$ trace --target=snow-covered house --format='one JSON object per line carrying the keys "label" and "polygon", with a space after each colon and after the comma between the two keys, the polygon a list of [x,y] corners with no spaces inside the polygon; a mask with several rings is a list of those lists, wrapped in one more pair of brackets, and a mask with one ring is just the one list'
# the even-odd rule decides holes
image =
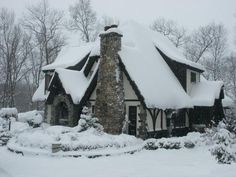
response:
{"label": "snow-covered house", "polygon": [[81,110],[84,105],[89,105],[94,113],[99,119],[107,132],[115,134],[121,133],[124,122],[128,123],[128,133],[135,136],[144,137],[148,136],[157,137],[166,136],[172,130],[173,134],[180,135],[186,133],[196,124],[210,124],[211,119],[217,121],[224,117],[221,100],[224,98],[223,87],[223,82],[219,81],[207,81],[201,75],[204,71],[203,66],[185,59],[185,58],[171,43],[166,37],[161,34],[152,31],[134,22],[130,22],[119,26],[113,25],[106,27],[104,31],[100,35],[100,40],[80,47],[65,47],[60,53],[55,62],[44,67],[45,78],[33,97],[33,101],[41,101],[45,100],[45,106],[47,121],[54,125],[61,125],[76,126],[80,116]]}

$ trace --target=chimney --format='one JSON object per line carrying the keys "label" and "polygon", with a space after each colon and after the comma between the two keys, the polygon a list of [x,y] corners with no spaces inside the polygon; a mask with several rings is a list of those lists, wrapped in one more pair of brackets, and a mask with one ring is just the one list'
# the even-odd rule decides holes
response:
{"label": "chimney", "polygon": [[104,27],[104,32],[100,34],[100,64],[98,73],[97,88],[96,94],[95,113],[104,128],[104,131],[111,134],[118,134],[122,133],[123,122],[125,117],[124,112],[124,93],[123,78],[122,73],[119,62],[119,57],[118,53],[121,49],[121,41],[122,35],[119,31],[117,25],[112,25]]}

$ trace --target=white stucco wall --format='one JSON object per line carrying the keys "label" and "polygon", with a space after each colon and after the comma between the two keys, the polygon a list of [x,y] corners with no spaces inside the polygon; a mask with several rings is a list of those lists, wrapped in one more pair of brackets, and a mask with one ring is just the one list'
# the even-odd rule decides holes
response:
{"label": "white stucco wall", "polygon": [[138,98],[135,93],[127,78],[123,72],[124,91],[125,93],[125,100],[138,100]]}

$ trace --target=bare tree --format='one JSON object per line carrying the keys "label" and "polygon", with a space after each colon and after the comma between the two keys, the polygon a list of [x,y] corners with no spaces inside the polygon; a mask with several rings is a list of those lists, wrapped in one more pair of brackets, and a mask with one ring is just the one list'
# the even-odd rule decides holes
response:
{"label": "bare tree", "polygon": [[97,23],[96,13],[93,11],[91,5],[90,0],[78,0],[74,5],[69,8],[71,18],[69,22],[69,29],[75,31],[79,31],[81,35],[81,39],[86,42],[90,42],[91,41],[94,39],[94,32],[96,32],[95,28]]}
{"label": "bare tree", "polygon": [[204,56],[210,49],[211,48],[214,41],[214,36],[216,24],[212,23],[205,26],[199,27],[199,29],[195,30],[188,38],[185,48],[185,54],[188,59],[194,61],[194,62],[198,62],[200,59],[204,58]]}
{"label": "bare tree", "polygon": [[228,56],[224,59],[224,64],[222,69],[224,70],[223,75],[225,87],[227,92],[230,93],[231,93],[231,96],[232,94],[235,100],[236,98],[236,55],[234,53],[230,53],[232,54]]}
{"label": "bare tree", "polygon": [[227,40],[226,35],[226,31],[225,27],[221,24],[220,24],[211,23],[207,25],[199,28],[198,30],[194,31],[192,35],[188,37],[188,42],[186,43],[185,50],[185,54],[187,58],[195,62],[199,62],[203,64],[206,68],[207,70],[206,75],[208,78],[213,80],[222,79],[221,74],[221,70],[222,60],[224,56],[224,53],[226,49],[226,44]]}
{"label": "bare tree", "polygon": [[221,74],[222,71],[221,68],[223,64],[223,58],[225,53],[226,47],[227,38],[226,37],[226,31],[225,27],[221,24],[218,25],[214,24],[213,25],[213,42],[210,49],[209,54],[209,60],[212,62],[208,62],[211,64],[207,67],[211,70],[212,79],[215,80],[222,79]]}
{"label": "bare tree", "polygon": [[160,33],[161,33],[169,39],[176,47],[180,47],[184,45],[186,41],[186,31],[183,27],[179,27],[176,22],[175,22],[171,20],[167,20],[163,18],[157,18],[153,23],[151,26],[151,29]]}
{"label": "bare tree", "polygon": [[38,86],[43,77],[42,72],[42,67],[53,62],[57,56],[62,47],[66,44],[64,35],[62,31],[63,27],[63,12],[53,9],[49,7],[48,1],[44,0],[35,5],[31,6],[27,8],[27,12],[24,16],[22,20],[22,24],[25,29],[31,34],[32,38],[29,45],[31,49],[30,52],[28,63],[29,74],[24,78],[28,86],[29,92],[32,96],[35,90]]}
{"label": "bare tree", "polygon": [[26,67],[28,55],[30,50],[28,46],[30,38],[28,35],[26,35],[18,24],[15,24],[15,17],[13,12],[10,12],[6,9],[0,9],[0,54],[1,52],[0,61],[0,69],[2,72],[2,77],[1,82],[3,85],[2,102],[2,106],[6,107],[10,106],[11,107],[16,105],[14,100],[16,85],[24,76],[28,71]]}
{"label": "bare tree", "polygon": [[35,5],[28,7],[27,10],[28,10],[26,14],[24,14],[24,17],[22,21],[23,26],[34,36],[34,40],[36,41],[36,45],[39,51],[40,55],[40,56],[45,63],[43,64],[48,64],[53,62],[61,48],[61,47],[65,45],[65,39],[61,31],[62,27],[63,13],[64,12],[53,9],[50,8],[47,0],[42,0],[42,1]]}

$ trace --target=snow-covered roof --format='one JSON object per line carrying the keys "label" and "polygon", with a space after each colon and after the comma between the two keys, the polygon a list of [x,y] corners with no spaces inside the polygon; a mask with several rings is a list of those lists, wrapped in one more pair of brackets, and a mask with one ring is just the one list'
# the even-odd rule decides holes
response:
{"label": "snow-covered roof", "polygon": [[[204,106],[205,105],[212,106],[223,84],[222,82],[202,82],[193,89],[190,97],[185,91],[176,77],[158,51],[156,47],[173,60],[190,66],[198,69],[203,70],[202,66],[186,59],[180,53],[168,39],[158,33],[152,31],[135,22],[130,22],[119,26],[119,29],[109,29],[110,31],[123,35],[121,51],[119,53],[121,60],[125,66],[127,71],[131,78],[137,86],[140,93],[144,98],[145,103],[149,108],[156,107],[163,109],[171,108],[172,109],[189,108],[198,105]],[[77,105],[82,98],[96,72],[95,70],[91,78],[90,79],[86,78],[83,72],[86,65],[86,63],[81,71],[73,71],[65,68],[76,64],[83,59],[86,55],[90,54],[89,56],[100,56],[100,43],[99,41],[79,47],[67,47],[62,50],[54,63],[51,64],[44,67],[43,70],[50,70],[55,69],[55,71],[58,75],[67,94],[70,94],[74,103]],[[35,95],[33,98],[34,101],[38,100]],[[209,93],[211,95],[206,97],[208,98],[203,97]],[[97,70],[99,64],[97,64],[96,69]]]}
{"label": "snow-covered roof", "polygon": [[203,66],[195,62],[193,62],[189,60],[187,60],[185,56],[178,50],[168,38],[162,34],[154,31],[149,30],[150,36],[152,36],[152,39],[155,46],[160,50],[167,56],[171,59],[183,64],[185,64],[192,67],[196,68],[203,71],[205,70]]}
{"label": "snow-covered roof", "polygon": [[92,43],[88,43],[82,46],[65,46],[59,54],[55,61],[51,64],[47,65],[43,67],[43,70],[53,70],[57,68],[66,68],[70,66],[74,66],[75,65],[80,61],[87,55],[90,53],[90,56],[93,56],[100,55],[100,51],[99,44],[98,42],[90,42]]}
{"label": "snow-covered roof", "polygon": [[47,98],[49,94],[49,92],[45,93],[45,79],[43,79],[39,85],[39,86],[35,92],[32,98],[33,103],[34,102],[41,101],[45,101]]}
{"label": "snow-covered roof", "polygon": [[236,106],[235,105],[234,101],[228,96],[226,95],[225,95],[223,100],[222,98],[222,101],[223,107],[228,108]]}
{"label": "snow-covered roof", "polygon": [[196,83],[193,87],[190,94],[194,106],[213,106],[215,101],[215,99],[219,99],[221,90],[223,86],[223,82],[221,81],[209,81],[207,80],[202,76],[201,75],[200,82]]}
{"label": "snow-covered roof", "polygon": [[[160,50],[171,59],[183,64],[202,70],[204,70],[203,66],[197,63],[187,60],[179,50],[172,44],[170,40],[160,33],[151,30],[143,27],[143,26],[133,21],[129,21],[129,22],[123,24],[118,27],[120,28],[111,28],[106,31],[100,33],[103,34],[113,32],[117,33],[122,35],[125,34],[125,28],[129,26],[131,27],[131,26],[137,29],[141,28],[145,30],[145,36],[148,36],[151,40],[154,46],[158,48]],[[100,54],[100,44],[98,39],[96,42],[92,42],[82,45],[70,46],[72,45],[65,46],[59,54],[55,61],[51,64],[47,65],[43,67],[43,70],[53,70],[57,68],[66,68],[70,66],[74,66],[76,64],[81,60],[88,54],[90,53],[90,56],[99,56]],[[122,40],[122,45],[126,45],[132,46],[133,44],[132,43],[124,42]],[[122,39],[123,40],[128,37],[124,35]],[[141,41],[141,35],[137,38]],[[143,48],[142,51],[143,53]]]}
{"label": "snow-covered roof", "polygon": [[81,100],[83,97],[93,78],[97,71],[99,63],[98,62],[93,73],[91,77],[89,78],[87,78],[84,74],[83,70],[80,71],[76,71],[67,69],[59,68],[54,71],[58,74],[58,78],[59,77],[63,87],[64,88],[66,93],[70,95],[72,99],[74,104],[78,104]]}
{"label": "snow-covered roof", "polygon": [[152,35],[150,35],[149,30],[136,23],[129,23],[121,27],[123,32],[123,36],[122,41],[123,45],[119,54],[131,78],[136,84],[138,88],[145,100],[147,107],[157,107],[162,109],[166,109],[171,108],[175,109],[187,107],[192,107],[191,99],[186,93],[181,85],[167,64],[156,49],[153,43]]}

